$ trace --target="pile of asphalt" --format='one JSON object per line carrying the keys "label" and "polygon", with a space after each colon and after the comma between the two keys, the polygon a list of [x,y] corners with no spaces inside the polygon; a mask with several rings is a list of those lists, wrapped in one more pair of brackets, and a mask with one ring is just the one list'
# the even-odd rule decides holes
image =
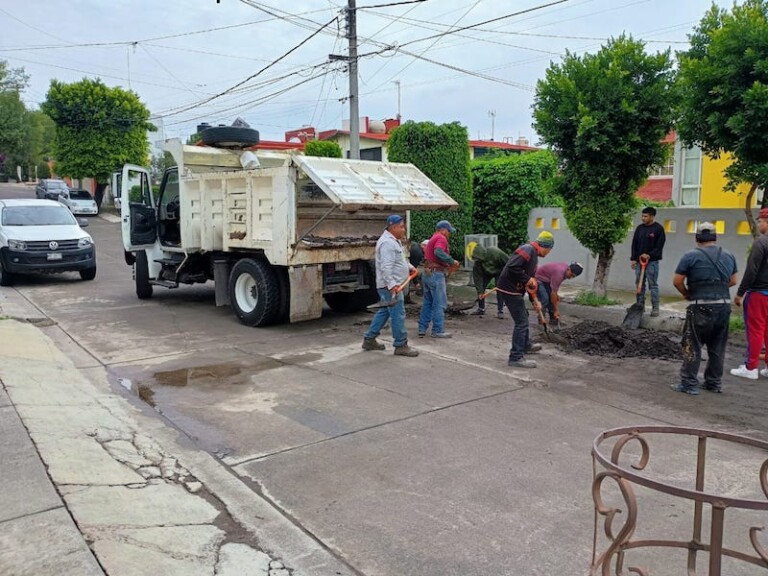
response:
{"label": "pile of asphalt", "polygon": [[558,333],[567,343],[562,346],[568,351],[577,350],[589,355],[619,358],[637,357],[670,360],[681,360],[681,346],[678,337],[670,333],[644,329],[628,330],[601,321],[587,320]]}

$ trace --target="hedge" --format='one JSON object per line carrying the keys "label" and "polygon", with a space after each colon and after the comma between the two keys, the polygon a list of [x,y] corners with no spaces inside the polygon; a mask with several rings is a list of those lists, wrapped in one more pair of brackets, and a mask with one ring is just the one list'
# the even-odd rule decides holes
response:
{"label": "hedge", "polygon": [[458,231],[450,237],[449,244],[451,255],[458,260],[462,261],[464,249],[464,235],[472,233],[472,216],[473,206],[468,137],[467,129],[457,123],[438,125],[431,122],[423,122],[417,123],[410,121],[393,130],[388,141],[388,160],[394,162],[411,162],[460,205],[457,211],[411,211],[410,232],[411,238],[417,241],[433,236],[437,222],[446,218]]}
{"label": "hedge", "polygon": [[342,158],[343,156],[340,146],[335,141],[327,141],[313,140],[311,141],[307,141],[305,145],[304,152],[306,156],[323,157]]}

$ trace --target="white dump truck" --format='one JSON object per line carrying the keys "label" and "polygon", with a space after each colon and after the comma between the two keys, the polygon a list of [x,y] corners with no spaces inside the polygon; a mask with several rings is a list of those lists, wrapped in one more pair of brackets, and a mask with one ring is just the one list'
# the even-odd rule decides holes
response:
{"label": "white dump truck", "polygon": [[253,326],[302,321],[321,317],[324,299],[333,310],[347,312],[360,310],[377,300],[373,262],[375,245],[389,213],[416,210],[452,209],[458,204],[413,165],[368,161],[325,158],[273,152],[184,145],[178,139],[165,143],[178,165],[165,172],[158,194],[153,192],[147,169],[127,164],[113,181],[113,190],[119,191],[123,241],[127,263],[133,265],[137,297],[150,298],[156,285],[168,288],[214,280],[216,305],[231,305],[242,323]]}

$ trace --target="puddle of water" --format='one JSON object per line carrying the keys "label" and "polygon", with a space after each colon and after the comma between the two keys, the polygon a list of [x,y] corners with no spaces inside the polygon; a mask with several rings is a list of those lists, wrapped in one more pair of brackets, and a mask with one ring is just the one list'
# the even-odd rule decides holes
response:
{"label": "puddle of water", "polygon": [[284,356],[281,357],[281,361],[288,364],[294,364],[307,363],[321,360],[323,357],[323,355],[319,353],[308,352],[306,353]]}
{"label": "puddle of water", "polygon": [[284,364],[276,360],[267,359],[253,365],[244,366],[238,363],[227,363],[214,365],[200,366],[157,372],[153,374],[154,381],[163,386],[184,387],[192,384],[207,385],[216,384],[226,380],[228,384],[249,384],[249,378],[235,378],[244,373],[248,376],[260,372],[277,368]]}

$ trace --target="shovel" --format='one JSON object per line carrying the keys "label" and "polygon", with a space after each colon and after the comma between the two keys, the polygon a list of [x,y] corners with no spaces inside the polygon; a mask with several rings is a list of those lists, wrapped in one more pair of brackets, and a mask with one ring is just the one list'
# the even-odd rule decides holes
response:
{"label": "shovel", "polygon": [[537,297],[537,291],[526,288],[529,295],[533,301],[534,308],[537,312],[545,333],[545,338],[550,342],[558,344],[565,345],[568,343],[566,339],[558,335],[549,332],[548,324],[544,316],[541,304]]}
{"label": "shovel", "polygon": [[[622,328],[630,330],[634,330],[639,328],[644,314],[644,305],[637,302],[627,309],[626,315],[622,323]],[[649,260],[647,256],[643,258],[641,255],[640,259],[641,271],[637,288],[637,294],[641,294],[644,280],[645,270]]]}
{"label": "shovel", "polygon": [[[387,301],[383,300],[367,306],[367,309],[373,310],[375,309],[393,307],[397,302],[394,297]],[[395,296],[403,290],[404,290],[409,283],[418,275],[418,271],[416,270],[411,273],[405,281],[399,285],[395,287],[395,293],[392,295]]]}

